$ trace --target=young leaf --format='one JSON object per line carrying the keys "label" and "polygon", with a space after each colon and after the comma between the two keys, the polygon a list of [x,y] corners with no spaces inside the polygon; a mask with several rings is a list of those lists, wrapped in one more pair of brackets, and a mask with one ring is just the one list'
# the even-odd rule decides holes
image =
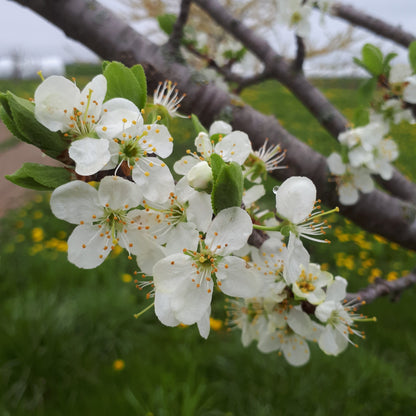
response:
{"label": "young leaf", "polygon": [[105,66],[105,69],[103,73],[107,80],[107,93],[104,101],[114,98],[120,97],[131,101],[140,109],[142,109],[146,100],[146,89],[143,89],[139,80],[140,76],[138,67],[132,70],[119,62],[112,62]]}
{"label": "young leaf", "polygon": [[137,107],[141,109],[145,107],[146,103],[147,93],[147,82],[144,70],[142,66],[138,64],[137,64],[130,68],[130,69],[140,86],[141,92],[141,100],[142,98],[141,104]]}
{"label": "young leaf", "polygon": [[373,78],[371,78],[364,81],[359,88],[359,94],[362,100],[362,104],[366,104],[365,105],[370,103],[373,97],[374,92],[376,91],[377,83],[377,79]]}
{"label": "young leaf", "polygon": [[396,57],[397,55],[397,53],[389,53],[384,57],[383,66],[383,74],[385,74],[387,78],[388,77],[390,70],[390,61]]}
{"label": "young leaf", "polygon": [[362,61],[367,68],[369,72],[373,75],[377,76],[383,73],[383,55],[379,48],[371,44],[365,44],[362,49]]}
{"label": "young leaf", "polygon": [[235,206],[240,207],[243,193],[243,177],[241,167],[236,162],[225,163],[219,155],[213,154],[211,157],[211,166],[213,174],[213,186],[211,196],[211,200],[214,213],[215,214],[226,208]]}
{"label": "young leaf", "polygon": [[198,116],[194,114],[192,114],[191,117],[192,122],[195,130],[196,130],[196,134],[198,134],[201,132],[208,133],[207,129],[203,126],[199,120]]}
{"label": "young leaf", "polygon": [[9,91],[7,95],[14,125],[17,129],[14,133],[18,133],[20,134],[15,136],[22,140],[34,145],[42,150],[46,154],[56,159],[64,150],[68,148],[68,144],[59,133],[51,131],[37,121],[34,115],[34,104],[22,98],[16,96]]}
{"label": "young leaf", "polygon": [[410,44],[409,49],[409,56],[408,54],[410,64],[414,73],[416,73],[416,41],[414,41]]}
{"label": "young leaf", "polygon": [[354,113],[353,122],[355,127],[364,126],[368,124],[369,122],[369,112],[367,107],[361,106],[360,107],[356,109]]}
{"label": "young leaf", "polygon": [[13,183],[22,187],[36,190],[47,191],[53,190],[57,187],[71,181],[71,174],[67,169],[60,167],[55,167],[32,163],[26,163],[17,171],[10,175],[6,175],[6,178]]}
{"label": "young leaf", "polygon": [[178,17],[174,14],[163,14],[165,15],[158,16],[157,20],[160,27],[167,35],[171,34],[173,30],[173,27]]}

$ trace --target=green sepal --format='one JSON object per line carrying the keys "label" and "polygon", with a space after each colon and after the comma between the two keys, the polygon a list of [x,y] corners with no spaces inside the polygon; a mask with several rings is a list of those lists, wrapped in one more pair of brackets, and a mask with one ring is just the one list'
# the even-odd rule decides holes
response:
{"label": "green sepal", "polygon": [[167,35],[171,35],[175,23],[177,19],[177,17],[175,14],[171,14],[167,13],[157,17],[158,23],[160,27]]}
{"label": "green sepal", "polygon": [[5,175],[6,179],[19,186],[31,189],[43,191],[51,191],[61,185],[65,184],[71,180],[71,174],[66,168],[48,166],[35,163],[24,163],[22,167],[14,173],[10,175]]}
{"label": "green sepal", "polygon": [[207,134],[208,134],[208,130],[203,126],[199,120],[198,116],[194,114],[191,115],[191,121],[192,119],[193,126],[196,132],[196,134],[203,132]]}
{"label": "green sepal", "polygon": [[139,65],[135,65],[133,68],[129,68],[119,62],[111,62],[106,65],[103,74],[107,80],[107,91],[105,101],[115,98],[123,98],[132,101],[139,109],[143,109],[145,105],[147,96],[147,87],[143,88],[143,82],[146,83],[145,78],[143,81],[144,73],[140,71]]}
{"label": "green sepal", "polygon": [[288,237],[290,236],[290,232],[293,231],[291,226],[290,225],[286,225],[281,227],[280,232],[284,237]]}
{"label": "green sepal", "polygon": [[[51,131],[36,120],[34,113],[34,104],[27,100],[16,96],[12,92],[7,92],[7,102],[10,110],[11,116],[5,123],[9,122],[10,129],[15,136],[21,140],[34,145],[42,150],[42,152],[53,158],[58,158],[68,147],[68,142],[64,139],[60,133]],[[7,109],[5,109],[8,115]]]}
{"label": "green sepal", "polygon": [[413,71],[413,73],[416,73],[416,41],[414,41],[409,45],[409,49],[408,56],[410,65]]}
{"label": "green sepal", "polygon": [[223,209],[236,206],[237,207],[241,206],[243,191],[243,177],[241,167],[236,162],[226,163],[218,154],[212,154],[210,159],[213,176],[213,183],[211,197],[212,206],[214,214],[219,213]]}

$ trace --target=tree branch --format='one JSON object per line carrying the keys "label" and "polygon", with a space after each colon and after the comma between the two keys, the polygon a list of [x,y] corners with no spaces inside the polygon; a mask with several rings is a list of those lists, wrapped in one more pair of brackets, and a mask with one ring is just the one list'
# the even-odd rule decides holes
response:
{"label": "tree branch", "polygon": [[[287,87],[314,116],[323,127],[336,139],[341,132],[346,130],[348,121],[327,99],[319,90],[309,83],[302,73],[298,72],[293,72],[282,56],[278,55],[268,43],[254,34],[251,30],[240,21],[236,19],[216,0],[195,0],[195,3],[211,16],[218,24],[228,31],[262,61],[265,65],[267,71],[277,80]],[[416,185],[410,181],[395,169],[392,179],[389,181],[384,181],[383,184],[389,192],[406,201],[416,204]]]}
{"label": "tree branch", "polygon": [[180,12],[177,19],[174,24],[172,32],[169,39],[167,43],[167,47],[168,47],[171,53],[177,54],[184,34],[184,27],[188,19],[189,12],[192,0],[182,0],[181,5]]}
{"label": "tree branch", "polygon": [[378,278],[371,284],[365,288],[355,293],[348,293],[346,297],[347,302],[355,299],[363,301],[366,303],[372,302],[382,296],[390,296],[392,301],[397,301],[399,298],[402,292],[416,284],[416,269],[407,275],[392,281],[388,281],[380,278]]}
{"label": "tree branch", "polygon": [[294,61],[292,63],[292,68],[294,72],[302,72],[303,65],[305,57],[305,45],[302,37],[296,35],[296,40],[297,48],[296,57]]}
{"label": "tree branch", "polygon": [[416,39],[414,35],[404,30],[399,26],[394,26],[387,23],[382,20],[367,14],[349,5],[344,5],[340,3],[334,3],[331,9],[331,14],[341,18],[353,24],[373,32],[378,35],[387,39],[389,39],[407,48],[409,47],[410,43]]}
{"label": "tree branch", "polygon": [[[269,136],[271,145],[280,143],[282,148],[287,150],[288,169],[274,170],[274,175],[279,181],[293,175],[302,175],[310,177],[317,187],[319,196],[326,205],[332,207],[338,204],[334,183],[328,182],[328,170],[325,158],[298,140],[284,129],[274,117],[266,116],[256,111],[248,105],[235,104],[229,95],[212,84],[200,83],[194,72],[185,66],[173,61],[169,55],[163,53],[162,49],[139,34],[124,21],[95,1],[73,0],[32,0],[29,4],[23,0],[15,0],[21,4],[30,8],[63,29],[69,36],[83,43],[105,59],[118,60],[127,65],[141,63],[145,69],[150,91],[156,87],[159,81],[170,79],[178,84],[178,88],[187,94],[187,99],[183,101],[182,110],[188,114],[192,112],[198,115],[203,124],[210,125],[216,118],[230,116],[234,129],[246,131],[253,143],[254,149],[262,146],[265,138]],[[355,206],[341,208],[342,213],[359,225],[370,232],[379,234],[405,247],[416,250],[416,236],[415,207],[398,199],[377,190],[371,193],[363,195]]]}

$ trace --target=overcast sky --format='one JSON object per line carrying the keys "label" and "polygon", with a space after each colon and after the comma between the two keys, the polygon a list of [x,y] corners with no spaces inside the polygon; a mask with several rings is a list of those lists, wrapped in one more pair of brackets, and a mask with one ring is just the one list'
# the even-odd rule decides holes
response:
{"label": "overcast sky", "polygon": [[[79,60],[78,61],[94,60],[95,55],[86,48],[76,42],[69,40],[61,30],[56,28],[45,20],[29,10],[9,0],[0,0],[0,57],[16,52],[23,56],[30,58],[34,57],[56,55],[63,57],[67,61]],[[399,25],[411,32],[416,30],[415,24],[416,8],[416,0],[346,0],[346,4],[352,5],[396,25]],[[325,30],[330,32],[341,27],[338,19],[326,18]],[[119,10],[120,2],[116,0],[100,0],[105,4]],[[366,34],[365,34],[367,42],[373,40]],[[391,49],[388,44],[384,48]]]}

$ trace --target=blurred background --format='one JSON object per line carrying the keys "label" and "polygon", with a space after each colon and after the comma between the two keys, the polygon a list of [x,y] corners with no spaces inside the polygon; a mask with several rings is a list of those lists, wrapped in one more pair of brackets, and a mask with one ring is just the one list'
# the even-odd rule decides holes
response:
{"label": "blurred background", "polygon": [[[163,327],[150,310],[137,319],[132,316],[150,304],[145,293],[138,290],[134,282],[137,266],[121,251],[116,251],[96,270],[79,270],[66,260],[66,240],[74,227],[53,217],[50,211],[48,193],[27,192],[7,182],[3,176],[18,169],[23,162],[49,163],[37,149],[19,142],[1,125],[0,135],[0,415],[105,415],[204,416],[333,415],[412,415],[416,406],[416,318],[412,307],[416,301],[415,289],[409,290],[399,299],[381,299],[361,309],[367,315],[377,317],[378,322],[360,324],[366,339],[355,339],[359,347],[352,346],[337,358],[326,356],[313,344],[310,362],[301,368],[290,367],[278,353],[263,355],[254,344],[245,349],[241,344],[239,330],[227,325],[226,303],[218,293],[211,321],[211,333],[207,341],[201,338],[195,326],[171,328]],[[0,59],[0,91],[8,90],[26,98],[32,97],[39,82],[36,72],[41,69],[45,75],[61,74],[76,78],[81,87],[100,71],[100,60],[84,47],[66,38],[63,33],[29,11],[9,1],[0,0],[1,32]],[[332,243],[308,245],[312,260],[331,272],[348,278],[351,292],[361,288],[378,277],[393,280],[408,273],[415,265],[415,254],[377,236],[368,234],[340,216],[331,215],[332,230],[327,234]],[[322,62],[311,61],[308,68],[310,79],[350,120],[359,102],[356,91],[364,75],[351,65],[352,55],[358,56],[362,43],[372,39],[362,31],[349,34],[346,26],[327,18],[322,33],[317,33],[316,50],[325,45],[330,53],[316,54]],[[338,149],[337,144],[287,90],[274,80],[243,90],[242,99],[260,111],[276,116],[287,130],[326,156]],[[165,38],[152,17],[163,6],[165,12],[175,12],[178,2],[143,1],[141,9],[136,1],[107,1],[103,2],[126,18],[130,16],[137,28],[160,43]],[[350,0],[352,4],[411,31],[415,7],[413,0],[395,2]],[[403,123],[394,128],[393,135],[401,150],[396,166],[410,178],[416,181],[414,142],[411,126]],[[194,139],[195,133],[189,120],[174,119],[171,132],[175,140],[175,155],[180,155]],[[281,37],[276,30],[265,31],[277,49],[288,56],[292,53],[293,36]],[[348,47],[342,53],[349,68],[343,68],[327,43],[339,32]],[[273,206],[272,188],[276,183],[270,179],[264,205]],[[390,43],[375,40],[386,52],[394,49]],[[250,71],[254,65],[249,61],[240,69]],[[407,54],[394,46],[403,60]]]}

